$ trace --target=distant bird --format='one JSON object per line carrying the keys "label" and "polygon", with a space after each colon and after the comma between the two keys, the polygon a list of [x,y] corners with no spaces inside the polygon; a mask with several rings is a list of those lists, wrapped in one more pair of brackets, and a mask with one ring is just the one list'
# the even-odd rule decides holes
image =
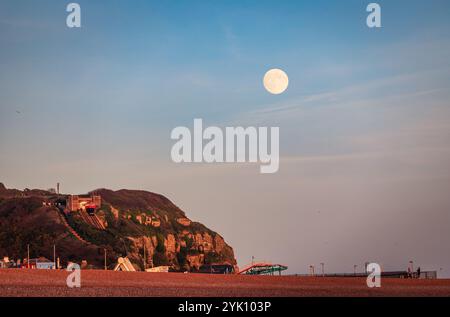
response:
{"label": "distant bird", "polygon": [[18,110],[16,110],[17,115],[18,114],[20,114],[22,113]]}

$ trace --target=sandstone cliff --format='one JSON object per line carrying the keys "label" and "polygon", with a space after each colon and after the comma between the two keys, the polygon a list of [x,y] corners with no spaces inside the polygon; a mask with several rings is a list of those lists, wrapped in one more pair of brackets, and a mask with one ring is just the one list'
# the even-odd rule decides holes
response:
{"label": "sandstone cliff", "polygon": [[[78,213],[74,212],[63,217],[59,209],[64,204],[66,196],[38,190],[19,191],[6,189],[1,183],[0,190],[0,252],[11,257],[24,258],[27,244],[32,243],[34,255],[52,258],[52,244],[57,244],[58,254],[63,262],[87,260],[92,267],[103,268],[105,249],[109,266],[113,266],[118,256],[128,256],[134,265],[138,268],[166,265],[177,271],[196,271],[204,264],[225,264],[236,265],[233,250],[219,234],[188,218],[185,213],[164,196],[146,191],[97,189],[93,192],[102,197],[102,205],[95,213],[105,229],[100,230],[87,224]],[[75,232],[71,232],[71,227]]]}

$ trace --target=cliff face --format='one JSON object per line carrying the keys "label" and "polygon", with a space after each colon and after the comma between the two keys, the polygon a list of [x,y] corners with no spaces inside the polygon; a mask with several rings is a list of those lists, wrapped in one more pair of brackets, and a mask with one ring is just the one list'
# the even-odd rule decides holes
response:
{"label": "cliff face", "polygon": [[[134,265],[139,268],[166,265],[174,270],[185,271],[196,271],[204,264],[225,264],[236,265],[233,251],[220,235],[201,224],[190,220],[185,213],[164,196],[146,191],[123,190],[115,191],[104,189],[95,190],[94,193],[102,197],[102,206],[95,213],[105,229],[100,230],[83,221],[82,215],[76,212],[70,213],[65,220],[55,205],[64,201],[64,195],[57,196],[53,194],[36,190],[23,192],[0,187],[0,251],[11,257],[25,257],[26,245],[32,241],[34,253],[51,258],[53,243],[57,244],[58,255],[63,262],[87,260],[89,264],[99,268],[103,267],[105,248],[110,266],[114,264],[118,256],[128,256]],[[38,223],[31,220],[39,214],[41,219]],[[14,247],[9,242],[16,235]],[[44,202],[51,202],[51,206],[43,206]],[[72,227],[78,237],[69,231]]]}

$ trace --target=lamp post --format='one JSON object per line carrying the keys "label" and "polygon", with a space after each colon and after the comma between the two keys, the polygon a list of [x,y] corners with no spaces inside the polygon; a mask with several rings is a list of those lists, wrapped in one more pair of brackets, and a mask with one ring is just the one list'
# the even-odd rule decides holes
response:
{"label": "lamp post", "polygon": [[414,276],[414,264],[412,260],[410,260],[409,263],[410,270],[411,276],[409,277],[413,278]]}
{"label": "lamp post", "polygon": [[310,265],[310,272],[311,276],[313,276],[314,278],[315,274],[315,270],[314,265]]}
{"label": "lamp post", "polygon": [[146,252],[145,243],[145,239],[144,241],[143,248],[144,258],[143,256],[144,264],[144,271],[146,271]]}
{"label": "lamp post", "polygon": [[104,250],[104,270],[107,270],[107,251],[105,247]]}
{"label": "lamp post", "polygon": [[54,269],[56,269],[56,247],[54,243],[53,250]]}

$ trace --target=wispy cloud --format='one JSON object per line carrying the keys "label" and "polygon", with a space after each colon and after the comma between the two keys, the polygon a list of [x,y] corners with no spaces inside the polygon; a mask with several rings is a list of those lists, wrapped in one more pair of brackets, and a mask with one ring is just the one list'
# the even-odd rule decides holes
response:
{"label": "wispy cloud", "polygon": [[44,19],[26,18],[0,18],[0,25],[4,28],[6,27],[15,29],[19,28],[26,29],[35,28],[42,29],[46,28],[51,29],[51,27],[55,25],[48,22],[48,21]]}
{"label": "wispy cloud", "polygon": [[240,48],[238,42],[238,38],[237,34],[233,31],[233,29],[230,25],[226,25],[222,27],[224,36],[225,39],[227,52],[235,59],[240,59],[242,56]]}
{"label": "wispy cloud", "polygon": [[[398,76],[394,76],[370,81],[365,83],[352,85],[339,89],[320,93],[307,95],[283,102],[270,105],[261,109],[248,112],[247,115],[271,115],[274,113],[295,111],[307,106],[315,106],[347,103],[351,105],[358,100],[364,101],[367,95],[377,91],[384,91],[381,89],[388,87],[397,87],[409,83],[422,77],[423,73],[417,73],[415,74],[407,74]],[[418,91],[411,87],[412,91],[405,93],[396,93],[394,92],[387,96],[386,93],[381,93],[379,97],[373,99],[384,98],[393,98],[416,97],[432,94],[444,90],[443,88],[422,89]]]}

